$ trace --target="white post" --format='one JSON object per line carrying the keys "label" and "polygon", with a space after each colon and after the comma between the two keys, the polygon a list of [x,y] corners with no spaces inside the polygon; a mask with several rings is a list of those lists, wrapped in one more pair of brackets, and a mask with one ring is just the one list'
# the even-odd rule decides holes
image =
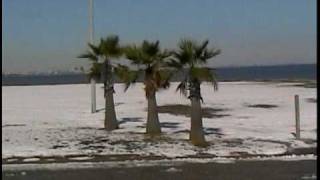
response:
{"label": "white post", "polygon": [[295,112],[296,128],[296,139],[300,139],[300,114],[299,99],[299,95],[296,95],[294,96],[295,100]]}
{"label": "white post", "polygon": [[93,0],[89,0],[89,42],[92,43],[93,43],[93,28],[94,30],[93,23]]}
{"label": "white post", "polygon": [[[89,0],[89,43],[93,44],[93,0]],[[91,113],[95,113],[96,111],[96,82],[94,78],[92,78],[90,79],[91,85]]]}
{"label": "white post", "polygon": [[92,78],[90,79],[91,83],[91,112],[94,113],[96,112],[96,85],[95,85],[96,83],[94,78]]}

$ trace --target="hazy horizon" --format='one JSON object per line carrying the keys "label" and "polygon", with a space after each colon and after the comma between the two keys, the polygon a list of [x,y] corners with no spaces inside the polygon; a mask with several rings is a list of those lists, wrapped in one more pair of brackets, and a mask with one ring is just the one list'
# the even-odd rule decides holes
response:
{"label": "hazy horizon", "polygon": [[[121,1],[110,1],[94,0],[94,36],[95,42],[101,37],[111,34],[118,34],[122,43],[139,43],[143,40],[159,40],[162,48],[174,48],[179,39],[185,37],[190,37],[200,41],[208,38],[213,46],[222,49],[222,54],[217,57],[208,65],[218,67],[267,65],[290,64],[316,64],[316,0],[281,0],[257,1],[253,0],[205,1],[198,2],[194,1],[184,1],[183,5],[180,1],[147,1],[143,0],[134,2],[129,0]],[[64,71],[83,66],[87,66],[86,60],[75,58],[80,54],[85,51],[88,38],[88,0],[55,1],[45,0],[20,1],[16,0],[3,0],[2,17],[3,22],[2,31],[2,72],[9,73],[43,72],[52,71]]]}

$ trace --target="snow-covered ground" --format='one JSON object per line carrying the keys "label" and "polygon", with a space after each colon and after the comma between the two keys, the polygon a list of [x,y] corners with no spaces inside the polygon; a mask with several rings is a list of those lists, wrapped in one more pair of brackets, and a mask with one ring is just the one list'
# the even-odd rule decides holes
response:
{"label": "snow-covered ground", "polygon": [[[135,154],[145,156],[181,157],[202,154],[209,154],[219,156],[229,156],[243,153],[272,155],[281,154],[295,147],[315,147],[316,133],[316,103],[308,101],[309,97],[316,99],[316,88],[308,88],[289,86],[293,83],[238,82],[221,82],[219,86],[219,91],[215,92],[210,84],[203,84],[201,89],[204,100],[203,107],[218,109],[214,118],[203,118],[207,141],[211,144],[205,148],[195,147],[188,142],[188,131],[190,127],[190,118],[183,115],[177,115],[166,113],[159,113],[160,122],[164,124],[162,128],[163,135],[153,140],[144,134],[146,118],[146,101],[142,84],[138,83],[124,93],[122,84],[115,84],[115,100],[117,117],[120,122],[120,129],[110,132],[103,131],[104,104],[102,84],[97,84],[97,108],[99,112],[92,114],[90,110],[90,85],[86,84],[72,85],[24,86],[2,86],[2,158],[17,157],[50,156],[79,155],[122,155]],[[179,104],[188,105],[190,101],[175,90],[178,83],[172,83],[170,89],[161,91],[157,95],[158,106]],[[301,134],[302,140],[296,140],[291,133],[295,131],[294,100],[294,94],[299,94],[300,98],[301,114]],[[248,105],[266,104],[278,106],[273,108],[260,108],[248,107]]]}

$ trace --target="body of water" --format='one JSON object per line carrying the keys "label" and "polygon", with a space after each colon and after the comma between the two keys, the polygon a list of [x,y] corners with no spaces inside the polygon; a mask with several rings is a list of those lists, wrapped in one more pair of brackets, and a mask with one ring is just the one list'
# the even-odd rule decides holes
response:
{"label": "body of water", "polygon": [[[258,80],[294,80],[298,79],[309,80],[315,80],[317,76],[316,68],[316,64],[303,64],[299,65],[288,65],[266,66],[239,67],[216,68],[216,72],[219,81],[232,81],[243,80],[247,81]],[[23,85],[37,85],[60,84],[74,84],[89,83],[87,76],[83,74],[60,74],[56,75],[2,75],[2,86]],[[181,74],[173,76],[173,81],[177,81],[181,78]],[[116,82],[120,82],[120,81],[116,79]]]}

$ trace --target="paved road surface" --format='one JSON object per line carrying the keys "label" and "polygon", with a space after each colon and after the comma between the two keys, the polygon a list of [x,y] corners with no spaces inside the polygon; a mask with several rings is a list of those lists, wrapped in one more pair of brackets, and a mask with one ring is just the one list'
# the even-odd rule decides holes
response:
{"label": "paved road surface", "polygon": [[36,169],[20,168],[16,169],[12,167],[8,169],[3,166],[2,178],[6,180],[74,180],[154,180],[167,180],[165,179],[176,180],[180,179],[187,180],[221,180],[219,179],[228,180],[279,180],[286,179],[290,180],[301,179],[316,179],[317,174],[316,167],[316,160],[285,161],[267,160],[262,161],[236,161],[236,163],[181,163],[166,165],[142,166],[126,167],[98,166],[78,169],[72,168],[62,168],[52,169],[40,168]]}

